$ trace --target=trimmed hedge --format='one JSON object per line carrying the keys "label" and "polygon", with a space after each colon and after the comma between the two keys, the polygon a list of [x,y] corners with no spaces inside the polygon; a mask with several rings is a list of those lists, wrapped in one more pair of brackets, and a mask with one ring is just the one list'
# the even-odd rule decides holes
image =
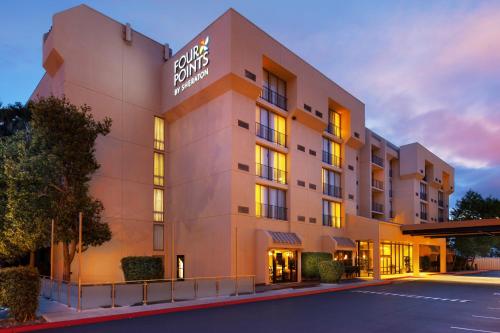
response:
{"label": "trimmed hedge", "polygon": [[319,268],[320,278],[322,283],[338,283],[345,271],[345,268],[343,263],[339,261],[323,261],[319,263]]}
{"label": "trimmed hedge", "polygon": [[121,264],[124,275],[126,281],[149,280],[160,279],[164,279],[163,259],[161,257],[139,256],[132,256],[128,257],[121,258]]}
{"label": "trimmed hedge", "polygon": [[325,252],[303,252],[301,256],[301,265],[302,277],[306,279],[320,279],[319,267],[319,263],[323,261],[332,261],[332,254]]}
{"label": "trimmed hedge", "polygon": [[38,272],[36,269],[28,267],[12,267],[8,268],[0,269],[0,305],[8,308],[10,316],[19,322],[23,322],[33,320],[36,318],[36,313],[38,306],[38,298],[40,290],[40,280]]}

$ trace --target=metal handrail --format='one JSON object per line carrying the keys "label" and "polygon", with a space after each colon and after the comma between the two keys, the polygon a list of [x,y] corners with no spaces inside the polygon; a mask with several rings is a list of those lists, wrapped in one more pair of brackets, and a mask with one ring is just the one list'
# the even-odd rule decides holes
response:
{"label": "metal handrail", "polygon": [[374,179],[372,179],[372,187],[382,190],[384,189],[384,182],[380,180]]}
{"label": "metal handrail", "polygon": [[383,158],[380,157],[376,155],[372,155],[372,162],[377,165],[381,167],[384,167],[384,162]]}
{"label": "metal handrail", "polygon": [[373,202],[372,205],[372,211],[382,213],[384,212],[384,205],[379,203]]}
{"label": "metal handrail", "polygon": [[334,185],[326,183],[323,183],[323,194],[338,198],[342,198],[342,188],[339,186]]}
{"label": "metal handrail", "polygon": [[339,168],[341,168],[342,164],[342,160],[339,156],[331,154],[330,152],[326,151],[323,150],[322,155],[322,161],[327,164],[335,166]]}
{"label": "metal handrail", "polygon": [[286,171],[263,164],[260,163],[256,163],[256,175],[262,178],[278,182],[278,183],[285,184],[287,183],[287,173]]}
{"label": "metal handrail", "polygon": [[272,104],[277,106],[284,110],[287,110],[287,98],[284,96],[273,90],[269,88],[264,86],[262,88],[260,97],[265,100]]}
{"label": "metal handrail", "polygon": [[256,204],[260,206],[260,210],[261,214],[257,216],[273,219],[284,220],[287,220],[287,208],[278,206],[270,205],[259,203]]}
{"label": "metal handrail", "polygon": [[342,220],[340,216],[336,216],[328,215],[323,214],[323,226],[328,226],[332,227],[341,228],[342,226]]}
{"label": "metal handrail", "polygon": [[336,125],[332,123],[328,123],[326,130],[326,132],[327,132],[339,138],[341,138],[341,130],[340,126],[336,126]]}
{"label": "metal handrail", "polygon": [[261,138],[266,140],[277,144],[281,146],[286,147],[287,143],[287,138],[286,133],[281,132],[262,124],[258,122],[256,122],[256,135]]}

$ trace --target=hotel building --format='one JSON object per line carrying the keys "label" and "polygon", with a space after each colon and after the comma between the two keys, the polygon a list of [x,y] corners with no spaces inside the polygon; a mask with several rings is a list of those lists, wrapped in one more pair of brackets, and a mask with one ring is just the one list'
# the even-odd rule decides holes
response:
{"label": "hotel building", "polygon": [[[255,275],[257,283],[275,283],[301,280],[301,252],[329,252],[337,259],[360,266],[361,274],[378,278],[382,275],[420,271],[420,256],[434,258],[437,270],[446,270],[445,239],[402,235],[401,225],[447,221],[449,195],[453,192],[454,172],[452,167],[417,142],[398,147],[365,127],[365,107],[363,103],[231,8],[173,55],[170,48],[82,4],[56,14],[50,31],[43,37],[43,66],[46,72],[32,96],[65,95],[73,104],[90,104],[95,118],[110,117],[113,121],[111,133],[98,139],[96,154],[101,167],[92,180],[91,193],[105,204],[104,218],[111,228],[114,238],[103,246],[88,249],[83,256],[82,280],[86,282],[123,281],[120,259],[126,256],[162,256],[165,261],[165,276],[181,278],[209,276]],[[60,253],[56,250],[56,275],[61,276],[62,264]],[[75,259],[72,271],[76,274],[78,267]]]}

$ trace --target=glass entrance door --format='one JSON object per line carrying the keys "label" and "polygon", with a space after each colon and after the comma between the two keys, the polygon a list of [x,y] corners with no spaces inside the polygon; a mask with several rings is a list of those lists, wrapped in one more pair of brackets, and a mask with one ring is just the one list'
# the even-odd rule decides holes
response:
{"label": "glass entrance door", "polygon": [[273,249],[268,252],[269,260],[269,279],[271,283],[293,282],[297,282],[297,251]]}

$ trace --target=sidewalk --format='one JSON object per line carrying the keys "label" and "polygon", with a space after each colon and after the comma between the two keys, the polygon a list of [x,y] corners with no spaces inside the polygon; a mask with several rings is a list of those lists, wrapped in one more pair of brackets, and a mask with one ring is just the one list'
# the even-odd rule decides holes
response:
{"label": "sidewalk", "polygon": [[31,329],[41,329],[51,327],[61,327],[112,320],[183,311],[232,305],[302,296],[339,291],[378,285],[384,285],[392,283],[391,281],[363,281],[359,282],[336,284],[321,284],[315,287],[295,289],[288,289],[272,290],[254,294],[201,299],[170,303],[164,303],[151,305],[96,309],[77,311],[59,303],[48,300],[44,298],[40,298],[40,312],[43,317],[48,323]]}

